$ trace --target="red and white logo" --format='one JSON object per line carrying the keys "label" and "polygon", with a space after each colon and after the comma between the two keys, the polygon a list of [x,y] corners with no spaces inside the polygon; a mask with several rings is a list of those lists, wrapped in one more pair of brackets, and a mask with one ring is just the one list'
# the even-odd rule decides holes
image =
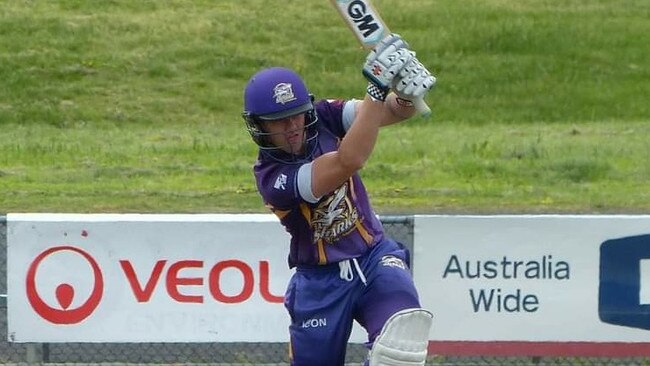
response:
{"label": "red and white logo", "polygon": [[286,252],[277,249],[277,243],[286,241],[287,235],[274,216],[243,218],[228,215],[224,217],[208,215],[122,215],[30,214],[9,217],[7,229],[7,336],[15,342],[259,342],[287,341],[287,333],[275,325],[288,321],[288,315],[283,307],[285,286],[292,273],[286,266]]}
{"label": "red and white logo", "polygon": [[[92,314],[99,304],[103,295],[104,287],[104,281],[102,273],[96,260],[87,252],[79,248],[67,245],[63,245],[50,248],[40,253],[30,264],[26,278],[26,293],[29,302],[37,314],[46,320],[52,323],[65,325],[76,324],[81,322]],[[75,299],[75,287],[68,283],[61,283],[55,287],[55,296],[59,306],[58,308],[51,306],[44,300],[41,291],[46,291],[46,289],[40,289],[37,285],[37,275],[40,267],[46,265],[50,257],[61,253],[65,253],[79,257],[89,265],[93,273],[92,288],[87,298],[80,305],[70,308]]]}

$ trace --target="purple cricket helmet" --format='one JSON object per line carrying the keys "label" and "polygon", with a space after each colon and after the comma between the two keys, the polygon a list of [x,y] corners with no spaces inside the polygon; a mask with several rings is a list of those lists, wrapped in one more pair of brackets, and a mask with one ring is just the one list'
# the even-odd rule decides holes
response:
{"label": "purple cricket helmet", "polygon": [[[313,104],[314,97],[308,90],[300,75],[289,69],[280,67],[271,67],[258,72],[249,79],[244,91],[244,109],[243,116],[252,139],[260,148],[262,152],[274,159],[287,163],[301,162],[310,157],[314,147],[316,138],[318,134],[316,126],[317,118]],[[263,128],[261,122],[278,120],[305,113],[305,152],[304,156],[297,156],[287,153],[277,146],[270,143],[269,134]]]}

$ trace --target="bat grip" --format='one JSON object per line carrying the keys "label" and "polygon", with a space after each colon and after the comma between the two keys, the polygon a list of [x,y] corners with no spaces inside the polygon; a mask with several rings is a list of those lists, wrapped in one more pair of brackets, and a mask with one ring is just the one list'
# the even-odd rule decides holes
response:
{"label": "bat grip", "polygon": [[431,113],[431,110],[424,100],[423,98],[419,98],[413,101],[414,105],[414,106],[418,112],[422,117],[426,118],[430,117]]}

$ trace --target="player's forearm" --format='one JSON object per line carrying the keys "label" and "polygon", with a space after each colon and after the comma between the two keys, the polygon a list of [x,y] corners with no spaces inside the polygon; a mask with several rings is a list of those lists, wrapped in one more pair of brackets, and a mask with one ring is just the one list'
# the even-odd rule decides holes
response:
{"label": "player's forearm", "polygon": [[370,156],[375,145],[378,134],[378,128],[384,126],[399,122],[409,118],[417,112],[413,106],[402,105],[397,102],[395,94],[390,94],[384,103],[372,100],[367,95],[359,109],[357,117],[352,126],[342,141],[339,149],[340,161],[349,163],[355,171],[361,169]]}
{"label": "player's forearm", "polygon": [[385,120],[385,104],[379,101],[375,101],[368,96],[366,96],[360,107],[354,122],[342,140],[338,150],[340,162],[354,171],[361,169],[370,156],[377,140],[378,132],[379,128]]}
{"label": "player's forearm", "polygon": [[413,104],[406,101],[398,102],[396,94],[392,93],[388,95],[388,96],[384,105],[386,111],[384,119],[382,121],[381,126],[385,126],[397,123],[403,121],[412,117],[416,113],[416,109]]}
{"label": "player's forearm", "polygon": [[363,167],[370,155],[376,143],[382,115],[384,110],[383,103],[374,101],[367,96],[359,106],[354,122],[340,143],[338,150],[324,154],[314,160],[312,168],[312,192],[314,196],[319,197],[337,188]]}

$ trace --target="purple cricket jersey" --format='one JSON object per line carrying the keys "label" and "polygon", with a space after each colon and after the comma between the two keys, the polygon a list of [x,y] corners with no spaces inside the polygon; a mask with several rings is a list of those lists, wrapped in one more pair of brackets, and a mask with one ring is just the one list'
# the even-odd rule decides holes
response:
{"label": "purple cricket jersey", "polygon": [[[301,266],[323,265],[361,256],[383,238],[383,229],[370,204],[364,185],[357,172],[337,189],[327,194],[314,204],[301,198],[298,188],[298,171],[302,164],[285,164],[270,158],[261,152],[254,167],[254,172],[258,189],[266,205],[276,214],[291,237],[288,261],[290,267]],[[321,100],[314,105],[318,118],[318,135],[314,152],[310,161],[323,154],[337,150],[341,139],[345,134],[342,119],[345,102],[341,100],[329,101]]]}

